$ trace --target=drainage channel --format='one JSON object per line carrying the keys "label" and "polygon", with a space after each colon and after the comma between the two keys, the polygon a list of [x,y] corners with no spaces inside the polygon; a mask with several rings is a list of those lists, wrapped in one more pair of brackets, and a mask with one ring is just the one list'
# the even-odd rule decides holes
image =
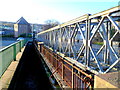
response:
{"label": "drainage channel", "polygon": [[46,70],[43,64],[42,59],[42,58],[38,52],[36,47],[34,43],[32,42],[28,42],[19,63],[17,68],[15,72],[9,87],[8,90],[50,90],[54,88],[50,81],[46,72]]}

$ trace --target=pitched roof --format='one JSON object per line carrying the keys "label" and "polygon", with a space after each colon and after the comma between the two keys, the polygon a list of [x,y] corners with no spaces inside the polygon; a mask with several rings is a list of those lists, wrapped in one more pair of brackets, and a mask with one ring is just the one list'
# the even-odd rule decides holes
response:
{"label": "pitched roof", "polygon": [[24,25],[30,24],[22,17],[15,23],[18,24],[26,24]]}

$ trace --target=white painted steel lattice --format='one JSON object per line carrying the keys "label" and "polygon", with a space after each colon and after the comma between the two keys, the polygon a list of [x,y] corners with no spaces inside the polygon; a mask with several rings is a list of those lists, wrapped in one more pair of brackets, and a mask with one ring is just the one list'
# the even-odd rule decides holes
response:
{"label": "white painted steel lattice", "polygon": [[[64,54],[64,58],[65,58],[69,57],[70,59],[69,60],[74,63],[78,66],[83,69],[86,69],[94,73],[106,73],[112,71],[120,70],[120,63],[119,65],[120,59],[120,52],[118,51],[119,47],[117,48],[112,45],[113,42],[120,37],[120,6],[118,6],[113,8],[112,8],[93,15],[87,14],[65,23],[52,28],[42,32],[38,33],[39,37],[38,39],[42,40],[46,46],[53,49],[54,52],[59,53],[57,52]],[[98,41],[101,43],[100,45],[96,44],[97,40]]]}

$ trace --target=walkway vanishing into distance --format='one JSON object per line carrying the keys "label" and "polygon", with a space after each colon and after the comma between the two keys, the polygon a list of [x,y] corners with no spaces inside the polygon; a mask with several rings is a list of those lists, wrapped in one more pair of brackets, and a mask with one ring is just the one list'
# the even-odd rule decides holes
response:
{"label": "walkway vanishing into distance", "polygon": [[[120,34],[120,6],[117,6],[93,15],[89,14],[84,15],[72,20],[65,23],[41,32],[37,34],[38,36],[37,41],[33,40],[32,42],[27,43],[27,45],[21,58],[10,85],[9,89],[15,90],[20,88],[31,89],[38,89],[44,88],[49,89],[54,87],[55,89],[55,85],[51,82],[51,79],[55,79],[52,81],[54,81],[58,84],[60,88],[64,88],[83,89],[87,90],[95,88],[120,88],[120,54],[119,49],[120,44],[119,40]],[[17,45],[21,47],[21,44]],[[116,46],[113,44],[116,43]],[[16,49],[14,45],[15,51]],[[98,41],[97,43],[95,42]]]}
{"label": "walkway vanishing into distance", "polygon": [[12,80],[10,85],[8,89],[9,90],[42,90],[40,89],[48,90],[52,88],[52,87],[48,78],[44,67],[43,67],[41,59],[42,59],[38,51],[37,52],[37,48],[34,46],[36,45],[31,42],[30,42],[27,44],[22,56],[18,65],[15,73]]}

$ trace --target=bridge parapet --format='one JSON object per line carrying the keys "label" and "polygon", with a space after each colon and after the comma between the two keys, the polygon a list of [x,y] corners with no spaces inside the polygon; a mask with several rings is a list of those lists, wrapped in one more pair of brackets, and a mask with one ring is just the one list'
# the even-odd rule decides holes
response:
{"label": "bridge parapet", "polygon": [[92,72],[93,73],[97,74],[101,73],[101,74],[109,72],[119,71],[120,69],[120,47],[116,47],[113,45],[112,44],[113,41],[117,40],[116,38],[120,37],[120,6],[118,6],[112,8],[93,15],[87,14],[83,16],[77,18],[65,23],[52,28],[42,32],[38,33],[39,37],[44,43],[44,44],[50,48],[52,48],[53,51],[57,53],[57,52],[61,53],[70,58],[71,58],[71,62],[73,59],[75,62],[84,66],[86,70],[88,70]]}
{"label": "bridge parapet", "polygon": [[28,40],[20,40],[22,41],[18,41],[14,43],[9,45],[10,46],[3,47],[5,48],[0,49],[0,78],[2,76],[7,69],[9,65],[10,65],[13,60],[16,60],[16,56],[18,52],[20,52],[23,47],[27,41]]}
{"label": "bridge parapet", "polygon": [[[120,81],[120,77],[119,76],[120,72],[112,72],[104,74],[100,74],[98,73],[97,75],[93,73],[91,73],[89,69],[85,69],[85,66],[81,64],[76,62],[75,60],[68,57],[65,57],[64,54],[63,54],[59,52],[56,53],[55,51],[50,48],[46,46],[43,45],[43,42],[41,45],[40,43],[38,48],[41,54],[42,55],[45,62],[49,68],[52,73],[50,76],[50,79],[53,75],[54,77],[57,81],[61,88],[67,89],[68,88],[72,88],[76,90],[77,89],[82,89],[87,90],[85,89],[102,88],[110,89],[113,88],[117,88],[115,89],[119,88]],[[93,72],[95,72],[94,70]]]}
{"label": "bridge parapet", "polygon": [[47,47],[43,45],[42,45],[40,49],[41,49],[40,52],[42,54],[46,64],[47,64],[52,73],[52,75],[50,77],[54,76],[59,84],[61,88],[79,88],[77,89],[81,88],[79,89],[83,88],[86,89],[91,88],[92,90],[93,86],[93,74],[89,72],[85,71],[84,71],[77,66],[76,63],[69,61],[65,58],[64,59],[61,55],[54,52],[50,49]]}

